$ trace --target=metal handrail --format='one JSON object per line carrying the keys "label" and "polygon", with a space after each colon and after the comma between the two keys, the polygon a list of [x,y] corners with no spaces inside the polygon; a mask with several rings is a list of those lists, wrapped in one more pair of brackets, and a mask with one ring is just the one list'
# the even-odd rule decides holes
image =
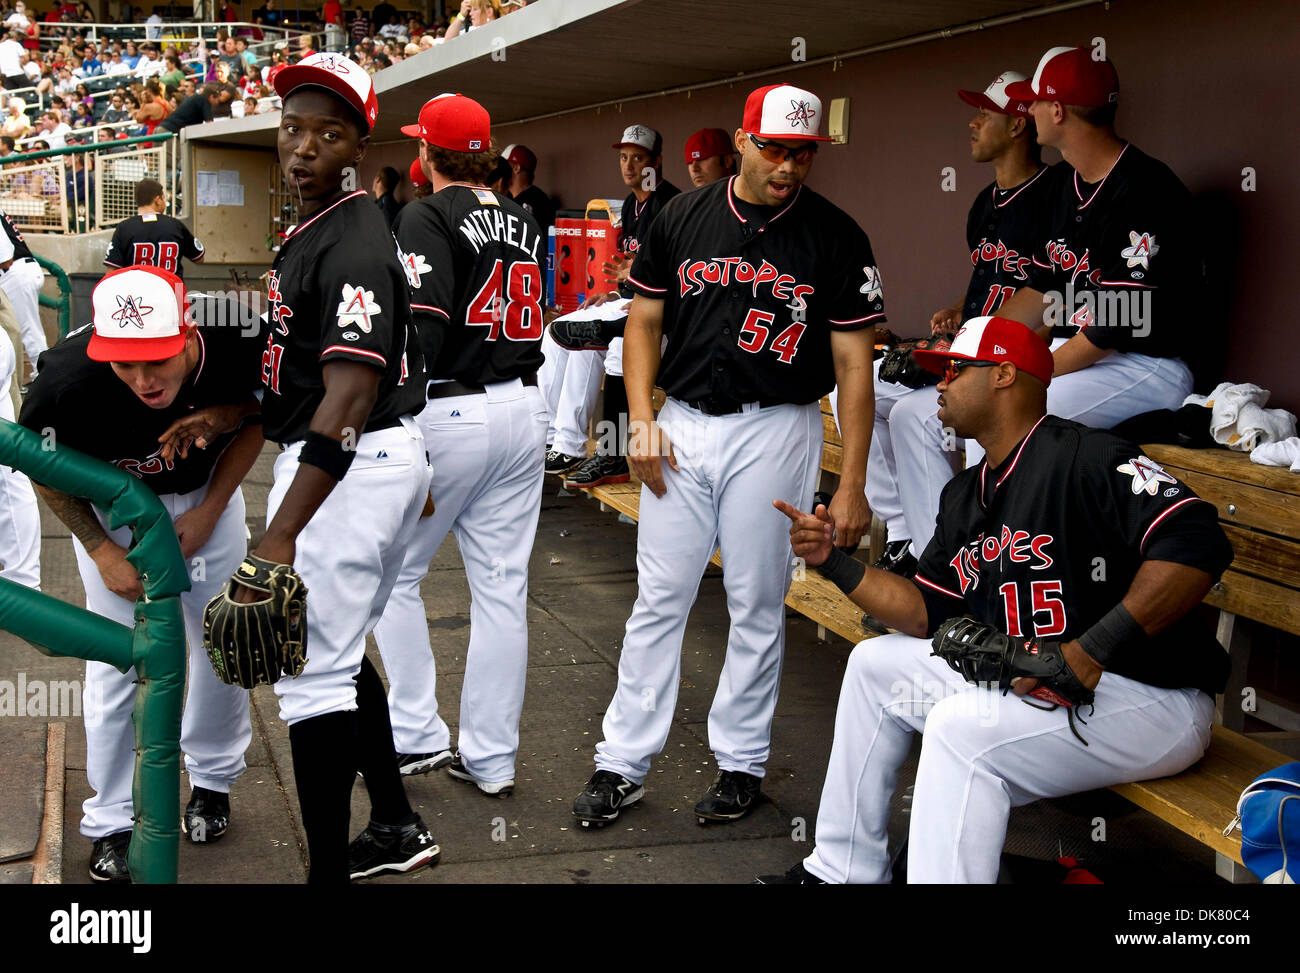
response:
{"label": "metal handrail", "polygon": [[117,149],[140,143],[163,141],[177,137],[176,133],[163,130],[157,130],[151,134],[107,142],[95,142],[90,144],[67,146],[63,148],[24,153],[13,153],[0,159],[5,164],[43,159],[66,154],[75,154]]}

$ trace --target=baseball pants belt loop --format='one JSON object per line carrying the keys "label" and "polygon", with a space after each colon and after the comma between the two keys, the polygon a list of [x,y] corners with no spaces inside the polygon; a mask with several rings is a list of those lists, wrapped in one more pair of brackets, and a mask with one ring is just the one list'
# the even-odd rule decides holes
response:
{"label": "baseball pants belt loop", "polygon": [[780,401],[765,399],[753,402],[740,402],[715,396],[711,396],[704,399],[684,402],[688,407],[712,417],[749,412],[782,404]]}
{"label": "baseball pants belt loop", "polygon": [[[428,400],[475,394],[481,394],[486,391],[485,386],[481,385],[462,383],[456,380],[444,381],[435,380],[428,383],[426,392]],[[524,387],[537,387],[538,383],[536,372],[523,376],[519,380]]]}

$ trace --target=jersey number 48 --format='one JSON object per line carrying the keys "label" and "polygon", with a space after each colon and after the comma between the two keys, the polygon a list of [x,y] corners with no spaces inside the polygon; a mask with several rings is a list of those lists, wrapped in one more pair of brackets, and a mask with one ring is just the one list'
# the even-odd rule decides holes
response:
{"label": "jersey number 48", "polygon": [[535,263],[521,262],[512,263],[504,281],[505,285],[504,299],[502,294],[503,274],[503,262],[497,259],[486,280],[469,303],[466,315],[466,325],[485,326],[490,329],[486,340],[495,341],[502,335],[511,341],[533,341],[541,339],[543,332],[543,313],[540,305],[541,289],[540,271]]}

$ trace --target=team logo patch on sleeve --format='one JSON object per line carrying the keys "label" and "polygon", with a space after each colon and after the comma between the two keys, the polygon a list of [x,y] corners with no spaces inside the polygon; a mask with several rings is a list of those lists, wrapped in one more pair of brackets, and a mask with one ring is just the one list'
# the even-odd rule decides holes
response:
{"label": "team logo patch on sleeve", "polygon": [[1158,252],[1159,248],[1155,241],[1154,235],[1147,233],[1140,234],[1134,231],[1129,231],[1131,246],[1121,250],[1121,257],[1126,259],[1128,268],[1139,266],[1145,269],[1149,269],[1149,261]]}
{"label": "team logo patch on sleeve", "polygon": [[419,288],[421,283],[421,274],[429,273],[432,269],[422,254],[414,253],[403,253],[399,251],[400,257],[409,285],[413,288]]}
{"label": "team logo patch on sleeve", "polygon": [[343,328],[353,324],[363,332],[369,334],[372,330],[372,317],[381,314],[381,306],[375,301],[373,292],[359,285],[344,284],[342,288],[342,299],[336,312],[338,326]]}
{"label": "team logo patch on sleeve", "polygon": [[882,286],[879,272],[877,266],[868,266],[863,268],[866,282],[859,287],[860,293],[866,295],[868,301],[874,300],[882,296]]}
{"label": "team logo patch on sleeve", "polygon": [[1118,471],[1132,477],[1130,488],[1134,495],[1145,492],[1154,497],[1159,491],[1161,483],[1177,483],[1176,478],[1169,474],[1158,464],[1144,455],[1142,455],[1116,467]]}

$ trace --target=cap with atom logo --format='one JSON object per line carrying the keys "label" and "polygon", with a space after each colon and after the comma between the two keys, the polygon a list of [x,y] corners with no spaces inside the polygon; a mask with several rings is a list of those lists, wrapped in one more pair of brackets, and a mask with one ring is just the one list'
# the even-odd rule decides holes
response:
{"label": "cap with atom logo", "polygon": [[185,284],[175,275],[156,267],[137,265],[116,270],[104,276],[92,291],[93,332],[87,347],[87,356],[95,361],[114,362],[153,362],[173,357],[183,351],[188,331],[192,326],[186,311]]}
{"label": "cap with atom logo", "polygon": [[297,64],[284,68],[274,77],[274,87],[277,94],[283,99],[302,86],[322,87],[336,94],[358,112],[372,131],[377,120],[378,102],[371,77],[360,65],[340,54],[324,52],[310,55]]}
{"label": "cap with atom logo", "polygon": [[775,139],[809,141],[833,141],[830,137],[818,135],[823,117],[821,100],[810,91],[783,83],[759,88],[750,93],[746,101],[742,127],[746,133],[765,139]]}

